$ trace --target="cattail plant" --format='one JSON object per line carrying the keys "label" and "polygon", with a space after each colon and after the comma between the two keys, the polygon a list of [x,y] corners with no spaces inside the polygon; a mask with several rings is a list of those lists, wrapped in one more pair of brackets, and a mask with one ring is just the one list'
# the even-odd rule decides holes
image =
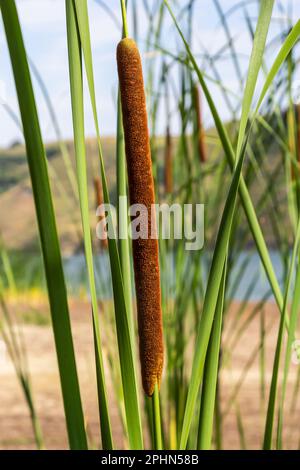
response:
{"label": "cattail plant", "polygon": [[[96,211],[103,203],[103,195],[101,182],[100,177],[96,176],[94,179],[95,199],[96,207]],[[108,248],[108,242],[107,238],[102,237],[100,241],[101,248],[106,249]],[[104,216],[100,215],[99,217],[98,215],[98,221],[102,220]]]}
{"label": "cattail plant", "polygon": [[194,99],[196,118],[196,126],[197,140],[197,144],[198,152],[200,160],[203,164],[207,159],[205,143],[205,136],[202,121],[202,117],[201,98],[199,89],[197,85],[195,85],[194,90]]}
{"label": "cattail plant", "polygon": [[153,236],[156,232],[156,224],[152,212],[152,206],[155,201],[148,125],[141,58],[136,44],[133,39],[123,38],[117,48],[117,58],[123,118],[130,201],[131,205],[140,203],[146,207],[148,216],[147,226],[148,230],[148,235],[147,239],[140,238],[133,241],[133,253],[139,329],[142,382],[145,393],[149,396],[153,395],[156,383],[159,387],[163,365],[163,345],[160,276],[157,237]]}
{"label": "cattail plant", "polygon": [[166,133],[165,152],[164,180],[165,184],[165,190],[166,194],[171,194],[173,190],[173,179],[172,158],[172,143],[169,124],[167,127]]}

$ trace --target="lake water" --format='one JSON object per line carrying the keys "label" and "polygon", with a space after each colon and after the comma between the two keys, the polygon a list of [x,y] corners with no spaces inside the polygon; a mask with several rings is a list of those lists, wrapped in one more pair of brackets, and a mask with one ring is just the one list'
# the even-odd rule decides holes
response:
{"label": "lake water", "polygon": [[[259,255],[253,251],[245,251],[240,253],[234,263],[234,266],[231,272],[230,281],[228,287],[228,291],[233,299],[238,300],[248,299],[254,301],[260,300],[266,296],[272,300],[269,284],[260,261]],[[85,259],[83,254],[80,254],[64,259],[64,268],[69,291],[74,294],[80,289],[85,289],[88,287],[86,274]],[[108,298],[112,296],[110,276],[109,258],[107,253],[95,257],[95,268],[97,287],[100,298]],[[282,260],[278,252],[273,250],[270,254],[273,265],[278,281],[281,283],[283,272]],[[202,259],[203,273],[204,280],[207,277],[207,272],[209,268],[209,255],[204,254]],[[168,276],[175,285],[175,276],[174,261],[170,257],[169,261]]]}

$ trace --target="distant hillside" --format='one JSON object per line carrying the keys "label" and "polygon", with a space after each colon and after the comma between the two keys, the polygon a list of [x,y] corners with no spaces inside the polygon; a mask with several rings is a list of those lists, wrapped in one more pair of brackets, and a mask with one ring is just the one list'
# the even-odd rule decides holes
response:
{"label": "distant hillside", "polygon": [[[37,227],[30,181],[24,147],[20,145],[15,145],[9,149],[0,150],[0,230],[7,247],[13,250],[19,250],[36,251],[38,244]],[[59,233],[63,251],[66,255],[82,248],[82,240],[79,208],[68,177],[64,162],[57,144],[50,144],[46,146]],[[249,181],[250,192],[256,205],[260,201],[261,195],[269,184],[271,188],[276,184],[276,196],[278,200],[277,210],[282,212],[281,217],[287,219],[286,223],[283,222],[282,227],[289,227],[283,166],[280,160],[277,145],[269,141],[266,146],[269,152],[264,156],[264,163],[262,167],[258,161],[258,176],[252,177]],[[89,139],[86,144],[87,152],[88,173],[90,193],[90,213],[91,227],[95,228],[96,223],[95,208],[95,198],[93,180],[99,170],[97,148],[95,139]],[[103,138],[102,143],[108,182],[112,202],[115,202],[116,184],[115,163],[115,138]],[[270,245],[274,245],[274,228],[269,220],[270,212],[274,210],[267,201],[260,213],[260,220]],[[215,130],[209,130],[207,138],[209,157],[209,166],[215,161],[220,161],[225,158],[223,152],[215,145],[218,141]],[[202,201],[209,206],[213,195],[217,194],[219,181],[214,176],[214,170],[205,177],[205,187],[206,200]],[[158,170],[159,180],[163,182],[163,157],[164,139],[160,138],[157,143],[159,165]],[[214,233],[217,228],[219,213],[212,216],[214,227],[208,227],[208,241],[214,239]],[[66,142],[72,166],[75,170],[74,148],[72,142]],[[230,181],[227,166],[222,183],[225,197]],[[183,184],[180,172],[177,176],[177,186]],[[180,140],[173,138],[174,148]],[[251,235],[247,235],[247,241],[252,242]],[[247,177],[247,165],[243,171]],[[256,153],[255,141],[252,150]],[[245,224],[243,218],[241,223]]]}
{"label": "distant hillside", "polygon": [[[14,146],[9,149],[0,151],[0,210],[1,214],[0,229],[6,245],[13,250],[35,250],[38,242],[36,218],[25,150],[23,146]],[[49,144],[46,148],[52,187],[58,224],[59,234],[64,252],[73,252],[81,244],[79,208],[67,174],[61,154],[56,144]],[[91,209],[91,225],[95,226],[96,220],[94,209],[95,205],[93,187],[93,178],[97,175],[98,165],[95,140],[91,139],[87,143],[87,155]],[[115,148],[114,139],[103,139],[103,146],[109,183],[113,193],[115,187],[114,163]],[[72,142],[66,142],[72,164],[75,170],[75,162]]]}

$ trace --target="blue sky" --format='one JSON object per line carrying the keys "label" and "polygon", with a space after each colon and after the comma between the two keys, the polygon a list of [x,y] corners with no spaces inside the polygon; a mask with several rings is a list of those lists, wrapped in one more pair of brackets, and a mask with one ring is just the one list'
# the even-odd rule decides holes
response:
{"label": "blue sky", "polygon": [[[64,0],[16,0],[28,54],[38,69],[47,87],[56,112],[63,136],[68,138],[72,137],[72,124],[70,102]],[[98,109],[102,135],[113,135],[115,131],[116,114],[115,107],[115,100],[117,85],[117,76],[115,56],[115,49],[120,37],[120,32],[115,24],[95,0],[88,0]],[[210,68],[201,58],[204,46],[211,55],[226,42],[223,31],[219,26],[219,19],[213,0],[195,0],[195,9],[193,17],[193,34],[192,43],[193,51],[199,55],[199,64],[205,68],[206,73],[210,76]],[[2,103],[6,102],[18,115],[18,108],[2,21],[0,27],[0,98]],[[251,50],[251,41],[241,10],[230,17],[230,28],[235,40],[235,46],[240,58],[241,66],[245,74]],[[300,0],[276,0],[269,40],[275,37],[286,18],[284,13],[279,9],[280,4],[292,4],[293,23],[300,18]],[[22,138],[19,130],[1,104],[0,109],[1,130],[0,135],[0,146],[9,145],[13,140]],[[52,141],[55,136],[46,106],[36,80],[34,86],[44,141]],[[218,70],[225,86],[237,94],[241,93],[232,64],[227,57],[217,62]],[[163,46],[170,51],[177,54],[178,47],[183,48],[168,14],[166,12],[164,31],[162,39]],[[145,68],[149,65],[151,55],[143,53],[145,49],[146,18],[142,0],[138,0],[140,25],[139,44],[141,49]],[[210,88],[223,118],[228,117],[228,111],[223,101],[218,87],[209,82]],[[95,135],[92,116],[86,93],[86,111],[85,115],[87,136]],[[257,5],[249,0],[246,5],[248,13],[254,23],[257,16]],[[120,20],[119,0],[103,0],[114,12]],[[219,0],[225,11],[237,4],[240,0]],[[174,133],[178,131],[179,121],[175,108],[172,117],[172,129]],[[206,126],[211,124],[211,116],[205,103],[204,117]],[[164,112],[159,112],[159,131],[164,132]],[[268,60],[271,61],[279,46],[275,44],[270,51]],[[186,0],[178,0],[179,9],[186,4]],[[174,81],[176,86],[178,72],[174,71]],[[132,24],[131,18],[129,14],[129,30]],[[184,29],[186,21],[182,20],[181,24]]]}

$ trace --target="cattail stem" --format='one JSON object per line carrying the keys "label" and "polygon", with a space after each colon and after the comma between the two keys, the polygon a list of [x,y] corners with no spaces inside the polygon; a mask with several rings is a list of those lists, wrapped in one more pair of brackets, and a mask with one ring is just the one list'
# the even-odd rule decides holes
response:
{"label": "cattail stem", "polygon": [[160,407],[159,392],[157,384],[155,386],[153,395],[152,399],[153,421],[153,438],[155,450],[163,450],[161,424]]}
{"label": "cattail stem", "polygon": [[122,17],[123,25],[123,38],[127,38],[128,36],[128,30],[127,19],[126,4],[128,3],[124,1],[126,0],[120,0],[121,4]]}
{"label": "cattail stem", "polygon": [[143,387],[146,394],[152,396],[156,385],[160,385],[163,363],[163,345],[160,276],[157,237],[151,238],[151,234],[156,234],[156,223],[152,214],[155,201],[147,113],[141,59],[137,46],[132,39],[126,38],[119,43],[117,50],[117,58],[123,118],[130,201],[131,205],[136,204],[141,204],[147,209],[148,221],[148,235],[147,239],[140,238],[133,241],[133,252],[138,318],[141,368]]}
{"label": "cattail stem", "polygon": [[207,158],[205,144],[205,138],[202,120],[201,98],[199,89],[197,85],[194,88],[195,112],[196,110],[196,124],[197,140],[197,144],[200,161],[203,163],[206,162]]}
{"label": "cattail stem", "polygon": [[173,181],[172,160],[172,144],[170,130],[169,126],[167,126],[166,136],[165,151],[165,169],[164,167],[165,173],[165,191],[167,194],[171,194],[173,190]]}

